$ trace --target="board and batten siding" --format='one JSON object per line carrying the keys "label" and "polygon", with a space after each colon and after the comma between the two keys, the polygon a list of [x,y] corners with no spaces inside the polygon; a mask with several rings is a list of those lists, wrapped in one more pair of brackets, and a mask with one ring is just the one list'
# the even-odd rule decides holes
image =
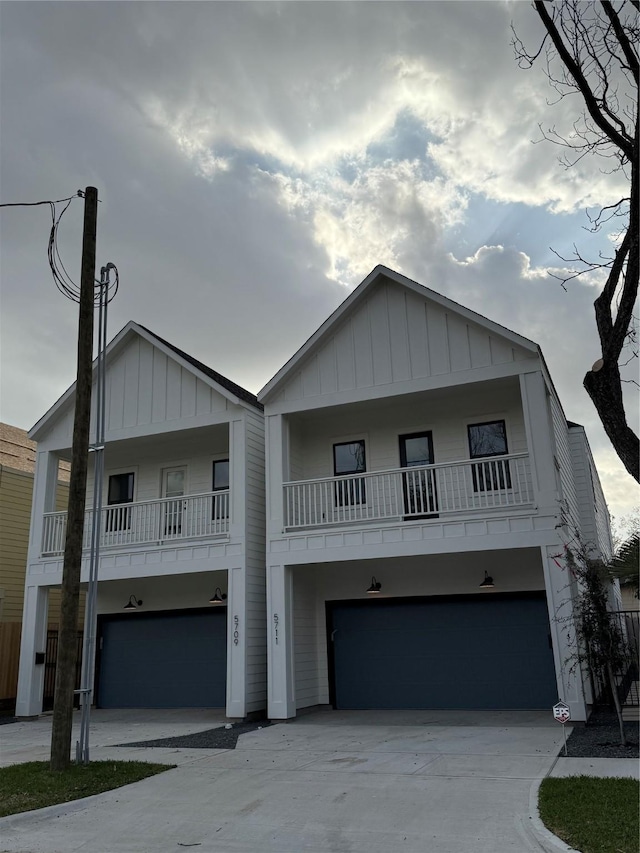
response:
{"label": "board and batten siding", "polygon": [[329,414],[316,413],[312,419],[291,419],[289,430],[289,446],[296,462],[290,466],[290,479],[310,479],[333,476],[333,443],[364,438],[367,471],[394,469],[400,466],[399,435],[425,431],[432,431],[435,463],[443,463],[469,459],[468,425],[494,420],[505,420],[509,453],[528,452],[519,386],[514,382],[499,382],[480,386],[468,385],[454,394],[423,396],[418,403],[395,398],[393,407],[384,404],[350,408],[346,406],[337,414],[335,409]]}
{"label": "board and batten siding", "polygon": [[366,388],[504,364],[532,358],[531,352],[463,317],[454,310],[448,310],[439,304],[383,277],[364,301],[356,304],[324,341],[318,345],[275,396],[273,402],[302,400],[360,388]]}
{"label": "board and batten siding", "polygon": [[[106,429],[108,441],[118,437],[118,432],[136,427],[150,427],[173,423],[188,428],[191,421],[201,423],[204,417],[225,414],[233,404],[209,385],[151,343],[136,334],[119,354],[108,362],[106,382]],[[73,429],[73,406],[70,400],[63,415],[48,430],[46,442],[52,446],[70,446]],[[95,434],[95,421],[92,413],[91,434]]]}
{"label": "board and batten siding", "polygon": [[262,414],[246,410],[245,415],[246,485],[245,520],[246,526],[245,545],[246,645],[246,713],[261,711],[266,707],[266,594],[265,543],[265,465],[264,420]]}
{"label": "board and batten siding", "polygon": [[107,376],[107,391],[108,431],[112,431],[127,427],[156,423],[163,423],[173,420],[186,420],[193,417],[228,410],[228,400],[194,375],[193,371],[183,367],[175,360],[141,337],[135,337],[114,362],[110,364]]}

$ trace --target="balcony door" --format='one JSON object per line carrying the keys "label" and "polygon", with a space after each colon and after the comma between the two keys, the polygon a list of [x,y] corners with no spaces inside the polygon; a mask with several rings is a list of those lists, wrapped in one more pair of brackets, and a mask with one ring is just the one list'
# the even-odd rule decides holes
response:
{"label": "balcony door", "polygon": [[402,473],[404,512],[405,518],[422,518],[436,515],[438,511],[436,482],[434,469],[423,470],[422,466],[432,465],[434,461],[432,433],[428,431],[399,436],[400,450],[400,464],[403,469],[408,469]]}
{"label": "balcony door", "polygon": [[166,499],[163,503],[163,536],[179,536],[182,531],[184,508],[184,503],[182,499],[185,493],[186,479],[186,467],[182,466],[164,469],[162,475],[162,497]]}

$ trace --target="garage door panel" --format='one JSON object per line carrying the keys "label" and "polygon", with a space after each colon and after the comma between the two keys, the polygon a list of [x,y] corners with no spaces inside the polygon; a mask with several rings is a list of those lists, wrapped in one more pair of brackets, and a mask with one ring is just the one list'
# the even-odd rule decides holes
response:
{"label": "garage door panel", "polygon": [[482,709],[550,707],[557,699],[553,659],[548,640],[548,619],[545,597],[501,598],[496,596],[490,599],[430,600],[415,601],[381,600],[365,603],[336,602],[331,606],[335,699],[336,707],[346,709],[387,708],[473,708]]}
{"label": "garage door panel", "polygon": [[203,612],[178,612],[154,614],[135,614],[104,618],[101,628],[102,645],[98,687],[98,706],[115,708],[134,707],[160,708],[181,707],[224,707],[226,698],[226,611],[211,611]]}

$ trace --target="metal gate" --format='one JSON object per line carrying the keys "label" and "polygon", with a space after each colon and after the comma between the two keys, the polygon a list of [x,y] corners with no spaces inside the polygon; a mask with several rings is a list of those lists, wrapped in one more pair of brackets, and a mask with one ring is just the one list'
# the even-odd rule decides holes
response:
{"label": "metal gate", "polygon": [[[625,707],[640,707],[639,672],[640,626],[640,611],[616,611],[611,613],[614,624],[624,639],[627,647],[627,661],[614,673],[620,704]],[[602,706],[611,706],[613,702],[607,680],[603,673],[591,669],[591,675],[595,704]]]}
{"label": "metal gate", "polygon": [[[47,640],[45,660],[45,670],[43,700],[43,711],[48,711],[53,708],[55,681],[57,662],[58,636],[58,630],[54,629],[50,629],[47,633]],[[75,676],[75,690],[80,689],[81,678],[83,631],[78,631],[77,636]],[[74,707],[79,707],[79,696],[76,692],[74,696]]]}

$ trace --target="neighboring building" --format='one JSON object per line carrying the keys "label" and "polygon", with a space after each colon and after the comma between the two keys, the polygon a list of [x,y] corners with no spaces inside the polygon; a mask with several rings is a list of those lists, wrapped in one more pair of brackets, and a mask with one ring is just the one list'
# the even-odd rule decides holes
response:
{"label": "neighboring building", "polygon": [[[560,698],[570,705],[573,720],[585,720],[591,696],[567,662],[572,652],[572,581],[563,559],[563,546],[580,529],[603,556],[611,552],[608,514],[582,427],[567,423],[538,345],[380,265],[366,278],[257,396],[264,403],[267,450],[267,542],[268,716],[278,719],[290,718],[303,708],[329,703],[335,708],[548,709]],[[578,461],[582,467],[581,479],[573,473]]]}
{"label": "neighboring building", "polygon": [[[16,698],[22,617],[35,459],[35,443],[29,439],[25,430],[2,423],[0,427],[0,708],[13,708]],[[68,468],[61,473],[57,489],[57,506],[62,509],[66,504],[68,492]],[[59,609],[59,600],[54,594],[49,611],[49,628],[54,629],[57,624]]]}
{"label": "neighboring building", "polygon": [[[130,322],[108,345],[105,464],[97,610],[97,657],[94,702],[101,707],[224,707],[229,717],[240,717],[264,709],[266,684],[264,543],[264,444],[262,407],[256,397],[136,323]],[[75,397],[73,385],[29,433],[38,446],[25,595],[17,716],[35,716],[42,708],[44,646],[49,594],[61,584],[66,513],[56,511],[54,496],[60,463],[70,460]],[[87,491],[89,511],[94,490],[91,454]],[[89,559],[85,555],[81,577],[86,583]],[[90,524],[85,524],[85,552],[90,538]]]}

